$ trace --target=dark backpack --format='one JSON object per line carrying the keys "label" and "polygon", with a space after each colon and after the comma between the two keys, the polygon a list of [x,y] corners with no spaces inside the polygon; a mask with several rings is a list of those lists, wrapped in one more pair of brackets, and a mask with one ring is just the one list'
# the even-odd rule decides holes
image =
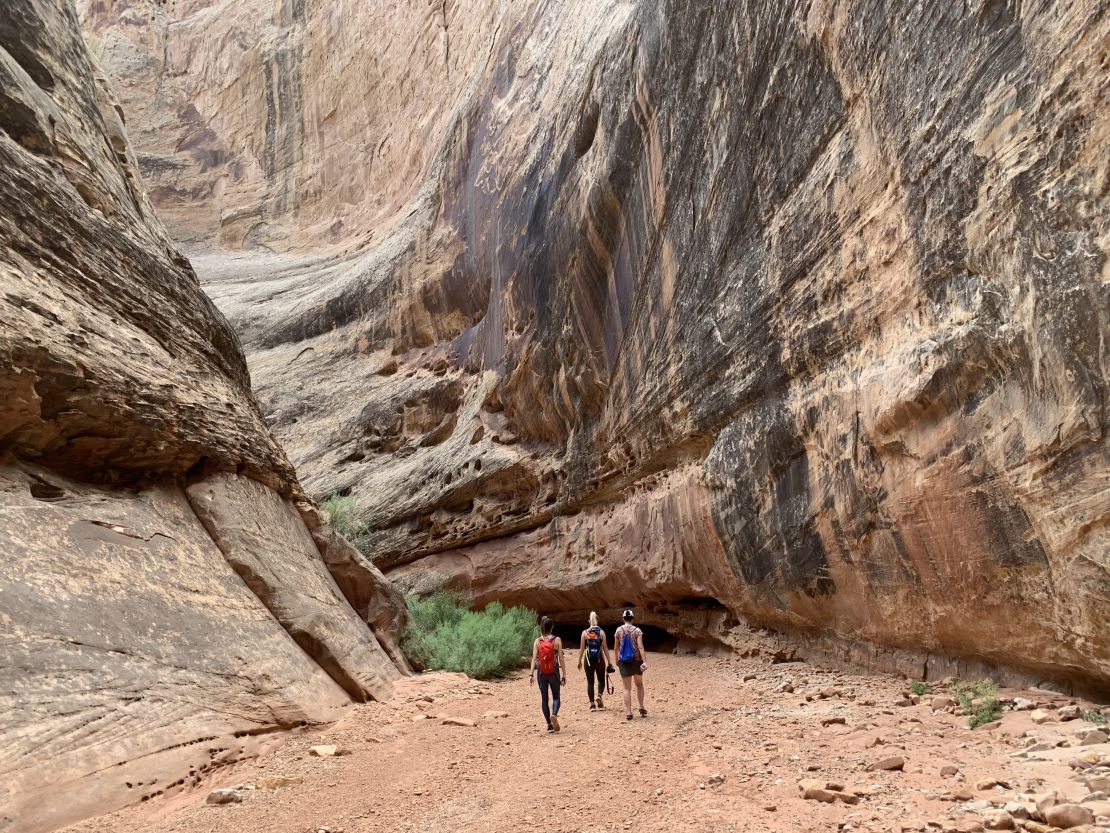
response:
{"label": "dark backpack", "polygon": [[602,633],[599,627],[594,626],[589,628],[586,632],[586,664],[592,666],[600,662],[602,654]]}
{"label": "dark backpack", "polygon": [[622,662],[630,662],[636,659],[637,654],[637,650],[635,642],[635,633],[631,630],[622,631],[621,647],[618,659]]}
{"label": "dark backpack", "polygon": [[539,669],[542,674],[552,674],[556,673],[556,662],[554,641],[554,637],[549,638],[541,638],[538,649],[538,659]]}

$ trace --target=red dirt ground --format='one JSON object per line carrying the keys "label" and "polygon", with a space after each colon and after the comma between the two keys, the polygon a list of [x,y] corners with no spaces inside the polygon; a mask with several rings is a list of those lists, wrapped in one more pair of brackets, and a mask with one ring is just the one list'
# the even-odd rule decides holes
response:
{"label": "red dirt ground", "polygon": [[[69,833],[344,833],[510,831],[532,828],[563,833],[622,830],[680,833],[687,831],[972,831],[1006,804],[1054,788],[1076,802],[1090,793],[1083,780],[1110,763],[1110,744],[1078,746],[1080,733],[1097,727],[1081,720],[1034,725],[1029,711],[1008,711],[1000,727],[970,731],[963,716],[931,709],[932,693],[918,705],[901,706],[904,682],[890,678],[821,670],[801,663],[766,664],[766,660],[657,655],[649,655],[647,718],[624,721],[618,691],[601,713],[589,712],[583,676],[574,672],[564,692],[561,734],[545,735],[536,692],[524,676],[481,684],[457,674],[426,674],[402,681],[392,702],[355,707],[343,722],[321,733],[296,735],[270,755],[222,771],[199,790],[180,793],[67,828]],[[856,795],[857,804],[823,803],[801,797],[800,779],[835,781]],[[1068,745],[1028,757],[1012,757],[1031,742],[1026,732],[1063,740]],[[239,786],[243,801],[222,806],[204,804],[209,789]],[[904,771],[867,771],[868,764],[897,754],[905,758]],[[350,754],[320,759],[307,752],[314,744],[335,744]],[[1023,695],[1046,707],[1072,701],[1037,689]],[[262,778],[287,775],[301,782],[278,789],[255,788]],[[476,726],[444,725],[444,716],[469,718]],[[1067,763],[1082,754],[1089,760],[1081,772]],[[946,763],[959,768],[957,777],[940,776]],[[1084,805],[1110,814],[1110,804],[1096,802]],[[976,787],[983,780],[1002,781],[1004,786]]]}

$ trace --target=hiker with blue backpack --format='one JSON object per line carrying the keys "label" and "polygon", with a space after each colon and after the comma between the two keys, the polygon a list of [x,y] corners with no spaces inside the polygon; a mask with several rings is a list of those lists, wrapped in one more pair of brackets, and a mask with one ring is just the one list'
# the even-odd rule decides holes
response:
{"label": "hiker with blue backpack", "polygon": [[[558,716],[561,703],[561,684],[566,684],[562,640],[553,635],[555,623],[545,615],[540,622],[541,636],[534,641],[530,670],[530,685],[536,683],[536,670],[538,669],[538,681],[541,697],[541,710],[547,724],[547,733],[557,733],[561,729]],[[552,702],[549,707],[549,694]]]}
{"label": "hiker with blue backpack", "polygon": [[[592,611],[589,615],[589,627],[582,632],[578,660],[578,670],[585,669],[590,710],[594,711],[604,708],[603,702],[606,686],[606,675],[614,670],[611,664],[604,630],[599,627],[597,613]],[[595,679],[597,687],[597,695],[595,699]]]}
{"label": "hiker with blue backpack", "polygon": [[633,624],[634,613],[630,607],[622,611],[624,624],[618,627],[614,635],[614,650],[616,654],[624,691],[624,702],[627,721],[633,721],[631,693],[632,682],[635,682],[641,718],[647,718],[647,712],[644,706],[644,688],[642,674],[648,666],[644,660],[643,632]]}

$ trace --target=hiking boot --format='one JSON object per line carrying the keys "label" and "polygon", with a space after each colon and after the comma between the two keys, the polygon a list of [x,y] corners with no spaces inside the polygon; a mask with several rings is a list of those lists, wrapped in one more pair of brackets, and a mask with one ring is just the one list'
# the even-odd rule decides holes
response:
{"label": "hiking boot", "polygon": [[647,717],[647,713],[646,709],[640,707],[639,712],[641,718],[645,718]]}
{"label": "hiking boot", "polygon": [[604,708],[603,701],[601,697],[598,697],[596,701],[596,705],[597,709],[602,709]]}
{"label": "hiking boot", "polygon": [[592,702],[590,706],[590,710],[593,711],[597,711],[598,707],[597,704]]}
{"label": "hiking boot", "polygon": [[558,719],[557,715],[552,715],[551,720],[551,726],[554,732],[559,732],[561,727]]}
{"label": "hiking boot", "polygon": [[556,731],[555,730],[551,725],[547,725],[546,731],[548,734],[552,734]]}
{"label": "hiking boot", "polygon": [[628,721],[632,721],[633,719],[633,715],[631,714],[627,714],[626,716],[626,720]]}

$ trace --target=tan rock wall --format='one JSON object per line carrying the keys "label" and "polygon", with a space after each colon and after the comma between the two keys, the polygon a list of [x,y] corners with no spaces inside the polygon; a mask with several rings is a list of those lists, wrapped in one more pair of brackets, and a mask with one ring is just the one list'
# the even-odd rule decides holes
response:
{"label": "tan rock wall", "polygon": [[[356,614],[333,581],[301,513],[311,514],[292,468],[261,417],[238,338],[202,291],[188,262],[173,246],[144,194],[121,115],[85,49],[73,4],[42,0],[10,0],[0,5],[0,832],[44,833],[84,817],[193,786],[212,769],[255,753],[274,732],[336,720],[351,699],[388,698],[397,671],[365,622],[371,612],[391,643],[405,616],[397,595],[374,571],[345,571],[344,580],[366,615]],[[253,585],[236,572],[245,566],[265,579]]]}
{"label": "tan rock wall", "polygon": [[[395,164],[382,191],[410,199],[396,221],[372,220],[366,248],[326,257],[318,243],[290,254],[208,252],[194,260],[207,289],[244,337],[261,405],[312,495],[353,494],[369,527],[359,545],[384,569],[414,580],[432,570],[457,577],[485,598],[512,598],[573,616],[590,606],[711,609],[845,645],[868,639],[885,651],[1002,665],[1104,690],[1110,687],[1110,499],[1107,436],[1107,138],[1107,9],[1089,0],[1058,2],[636,3],[568,1],[493,5],[470,30],[489,34],[489,51],[471,53],[464,87],[422,73],[430,43],[419,13],[394,17],[379,38],[410,34],[412,61],[382,47],[395,85],[382,110],[416,116],[392,129],[435,125],[418,189]],[[107,66],[118,60],[108,40],[129,30],[91,17]],[[661,529],[641,517],[651,503],[708,507],[707,514],[665,509]],[[344,46],[314,20],[307,4],[305,39]],[[134,118],[155,130],[161,109],[140,95]],[[374,157],[351,151],[357,168],[374,168]],[[452,110],[421,105],[437,94]],[[197,51],[214,48],[196,28]],[[367,19],[350,16],[347,38]]]}
{"label": "tan rock wall", "polygon": [[486,55],[500,14],[492,0],[406,0],[400,4],[366,3],[359,0],[319,3],[294,0],[181,0],[81,0],[78,4],[92,49],[105,63],[125,112],[132,114],[131,132],[155,207],[177,241],[238,248],[248,245],[274,249],[350,245],[360,248],[381,240],[380,229],[390,226],[423,181],[461,91]]}
{"label": "tan rock wall", "polygon": [[262,484],[228,474],[217,474],[186,488],[194,511],[229,564],[296,642],[311,657],[356,701],[388,699],[396,669],[377,641],[340,592],[307,528],[293,506]]}
{"label": "tan rock wall", "polygon": [[0,670],[0,830],[34,833],[192,785],[212,769],[254,753],[267,732],[336,720],[350,699],[303,650],[232,570],[195,515],[182,489],[164,485],[128,492],[97,488],[61,478],[44,469],[8,465],[0,476],[0,614],[5,635]]}

